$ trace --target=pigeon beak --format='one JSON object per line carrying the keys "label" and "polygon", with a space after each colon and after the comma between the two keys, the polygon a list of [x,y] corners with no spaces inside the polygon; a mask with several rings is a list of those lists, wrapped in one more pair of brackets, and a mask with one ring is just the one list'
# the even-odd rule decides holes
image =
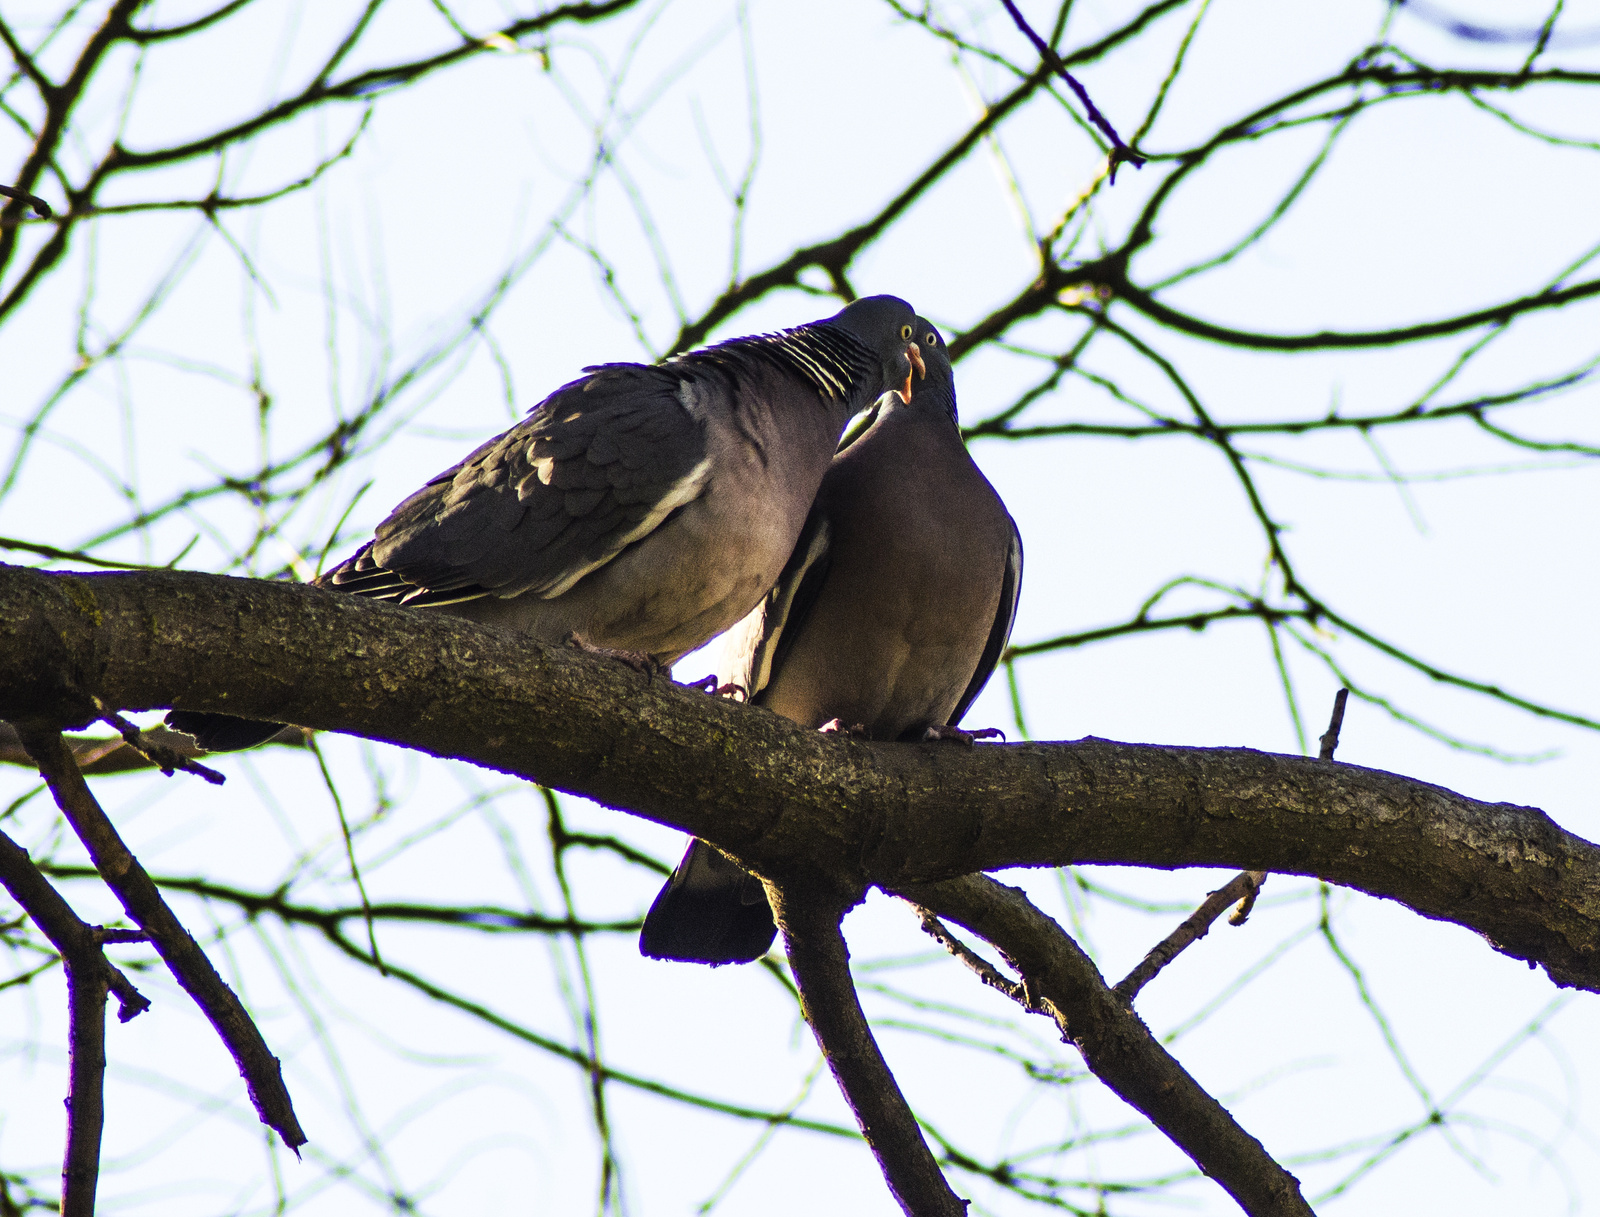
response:
{"label": "pigeon beak", "polygon": [[904,386],[894,391],[900,398],[903,404],[909,405],[912,394],[912,375],[913,369],[919,378],[926,378],[926,367],[917,344],[911,344],[906,349],[910,364]]}

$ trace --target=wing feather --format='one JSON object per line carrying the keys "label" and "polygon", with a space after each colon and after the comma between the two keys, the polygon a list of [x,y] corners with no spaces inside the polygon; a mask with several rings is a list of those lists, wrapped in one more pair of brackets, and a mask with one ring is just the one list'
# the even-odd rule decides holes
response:
{"label": "wing feather", "polygon": [[[374,540],[323,580],[343,590],[418,606],[436,606],[489,596],[557,596],[656,528],[667,516],[703,492],[711,470],[703,422],[685,409],[678,390],[694,368],[607,365],[553,393],[521,423],[483,445],[400,504],[378,528]],[[706,385],[700,393],[726,391],[719,385]]]}

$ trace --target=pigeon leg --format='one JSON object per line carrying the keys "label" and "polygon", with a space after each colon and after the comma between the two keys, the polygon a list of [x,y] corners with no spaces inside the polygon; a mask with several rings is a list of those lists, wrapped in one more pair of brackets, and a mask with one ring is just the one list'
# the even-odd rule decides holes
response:
{"label": "pigeon leg", "polygon": [[969,731],[950,725],[936,724],[927,728],[923,736],[924,741],[948,740],[958,742],[970,747],[974,745],[977,740],[991,738],[1006,739],[1002,729],[990,727]]}
{"label": "pigeon leg", "polygon": [[663,666],[652,656],[644,652],[596,646],[588,642],[574,630],[566,638],[566,644],[589,654],[617,660],[646,676],[648,681],[663,670]]}
{"label": "pigeon leg", "polygon": [[839,718],[834,718],[821,725],[818,729],[820,733],[842,735],[859,738],[869,738],[869,733],[864,724],[845,725]]}

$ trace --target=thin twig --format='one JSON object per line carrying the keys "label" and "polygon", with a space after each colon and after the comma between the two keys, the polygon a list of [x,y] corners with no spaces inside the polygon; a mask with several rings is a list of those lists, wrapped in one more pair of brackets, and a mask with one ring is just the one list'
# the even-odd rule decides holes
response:
{"label": "thin twig", "polygon": [[870,1030],[849,970],[848,951],[838,925],[845,907],[838,901],[769,886],[769,892],[801,998],[802,1010],[895,1198],[908,1217],[965,1217],[968,1204],[951,1190]]}
{"label": "thin twig", "polygon": [[1319,759],[1331,761],[1338,746],[1349,693],[1349,688],[1340,688],[1336,694],[1332,714],[1327,732],[1320,737]]}
{"label": "thin twig", "polygon": [[96,868],[134,922],[145,931],[180,984],[198,1004],[228,1048],[246,1082],[250,1097],[262,1121],[272,1127],[292,1150],[306,1143],[281,1075],[281,1067],[239,999],[225,983],[192,936],[176,918],[137,859],[132,855],[88,788],[59,732],[24,726],[19,729],[24,745],[51,789],[57,803],[89,853]]}
{"label": "thin twig", "polygon": [[1088,1068],[1115,1093],[1141,1112],[1254,1217],[1313,1217],[1296,1180],[1171,1056],[1132,1009],[1107,987],[1094,963],[1058,924],[1030,903],[1024,893],[977,874],[937,883],[896,886],[896,894],[968,929],[996,947],[1055,1022],[1063,1037],[1080,1051]]}
{"label": "thin twig", "polygon": [[150,737],[120,714],[96,697],[92,699],[101,719],[116,729],[128,745],[147,759],[167,776],[172,776],[175,770],[193,773],[214,785],[222,785],[226,780],[225,776],[164,743]]}
{"label": "thin twig", "polygon": [[29,205],[41,219],[50,219],[53,215],[52,209],[44,200],[29,192],[18,188],[0,185],[0,196],[22,201]]}
{"label": "thin twig", "polygon": [[[81,772],[87,776],[145,770],[156,766],[149,756],[133,748],[120,736],[69,735],[64,736]],[[167,751],[193,759],[204,755],[191,736],[159,725],[140,732],[144,742],[158,744]],[[15,728],[9,723],[0,721],[0,763],[34,768],[34,763],[22,746]],[[266,743],[305,748],[308,736],[298,727],[287,727]]]}
{"label": "thin twig", "polygon": [[1024,982],[1011,980],[975,952],[949,930],[931,910],[913,904],[923,930],[977,976],[985,984],[995,989],[1032,1013],[1045,1013],[1043,1007],[1028,993]]}
{"label": "thin twig", "polygon": [[1117,167],[1125,161],[1140,169],[1146,161],[1124,143],[1111,124],[1094,104],[1086,89],[1070,72],[1053,47],[1032,28],[1012,0],[1002,0],[1003,5],[1021,32],[1031,41],[1046,64],[1068,84],[1084,106],[1089,119],[1112,143],[1108,169],[1109,182],[1114,186]]}
{"label": "thin twig", "polygon": [[1232,904],[1254,895],[1263,872],[1246,871],[1240,873],[1222,887],[1212,892],[1185,921],[1165,939],[1150,950],[1142,961],[1112,989],[1124,1002],[1130,1003],[1140,990],[1180,953],[1195,941],[1205,936],[1214,921]]}

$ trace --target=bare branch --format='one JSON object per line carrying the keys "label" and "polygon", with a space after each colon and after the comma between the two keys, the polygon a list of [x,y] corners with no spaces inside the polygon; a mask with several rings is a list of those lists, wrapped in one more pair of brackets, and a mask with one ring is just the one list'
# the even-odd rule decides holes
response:
{"label": "bare branch", "polygon": [[1145,164],[1145,158],[1136,153],[1124,143],[1112,125],[1096,107],[1085,88],[1070,72],[1054,48],[1034,30],[1012,0],[1000,0],[1018,28],[1029,40],[1052,71],[1063,79],[1082,103],[1092,124],[1105,135],[1112,145],[1108,173],[1113,186],[1117,168],[1122,162],[1131,163],[1138,169]]}
{"label": "bare branch", "polygon": [[811,888],[768,887],[800,996],[803,1013],[880,1166],[890,1190],[908,1217],[964,1217],[968,1204],[951,1190],[877,1044],[862,1010],[849,967],[847,949],[839,927],[840,918],[855,898],[834,899]]}
{"label": "bare branch", "polygon": [[1553,35],[1554,14],[1541,26],[1529,27],[1485,25],[1462,18],[1423,0],[1389,0],[1394,6],[1460,39],[1471,42],[1495,44],[1533,44],[1537,47],[1576,47],[1600,42],[1600,26],[1590,26]]}
{"label": "bare branch", "polygon": [[69,1086],[67,1098],[68,1126],[62,1173],[61,1217],[94,1217],[104,1119],[103,1088],[106,1063],[105,1035],[106,973],[93,959],[81,967],[73,958],[64,958],[69,1004]]}
{"label": "bare branch", "polygon": [[[50,219],[54,213],[47,202],[35,195],[24,190],[8,186],[0,185],[0,196],[24,202],[34,209],[35,213],[42,219]],[[8,224],[14,222],[10,220],[0,221]]]}
{"label": "bare branch", "polygon": [[803,248],[768,269],[729,287],[693,322],[681,328],[666,354],[678,353],[706,341],[716,326],[739,310],[776,289],[798,285],[802,272],[813,267],[826,271],[838,287],[855,257],[888,229],[904,213],[1014,111],[1038,91],[1046,77],[1042,70],[1026,79],[1002,99],[987,107],[983,115],[925,170],[869,220],[824,243]]}
{"label": "bare branch", "polygon": [[147,44],[182,38],[201,31],[231,16],[250,4],[254,0],[228,0],[209,13],[175,26],[156,28],[130,27],[126,36],[129,41],[141,44]]}
{"label": "bare branch", "polygon": [[104,1119],[103,1089],[106,1064],[105,1033],[106,973],[92,961],[82,967],[68,957],[64,961],[69,1000],[69,1054],[68,1127],[62,1174],[61,1217],[94,1217]]}
{"label": "bare branch", "polygon": [[115,965],[105,958],[100,946],[105,941],[145,940],[141,932],[129,938],[127,931],[107,931],[83,922],[18,843],[0,831],[0,882],[50,941],[64,961],[75,960],[81,977],[92,958],[104,972],[106,985],[118,996],[120,1022],[127,1022],[149,1008],[150,1003]]}
{"label": "bare branch", "polygon": [[94,1217],[103,1124],[103,1086],[106,1063],[104,1014],[108,988],[118,993],[120,1021],[125,1022],[149,1008],[149,1003],[102,953],[103,941],[141,941],[145,935],[90,927],[79,918],[16,842],[0,831],[0,882],[60,953],[64,967],[69,1003],[69,1048],[68,1125],[63,1164],[61,1210],[63,1217]]}
{"label": "bare branch", "polygon": [[119,731],[124,742],[169,777],[177,770],[196,774],[212,785],[223,785],[226,779],[222,774],[200,763],[187,753],[193,749],[185,750],[168,746],[163,740],[144,733],[135,725],[97,699],[96,706],[103,720]]}
{"label": "bare branch", "polygon": [[[79,768],[86,776],[146,770],[157,766],[149,757],[133,748],[121,737],[73,735],[65,738]],[[144,740],[182,758],[196,759],[204,754],[189,735],[158,726],[140,733]],[[22,746],[20,737],[12,724],[0,722],[0,763],[36,767]],[[297,728],[286,728],[268,743],[304,747],[305,735]]]}
{"label": "bare branch", "polygon": [[1000,992],[1030,1012],[1037,1013],[1045,1012],[1028,992],[1024,982],[1011,980],[970,948],[949,930],[930,909],[913,904],[923,930],[979,978],[982,983]]}
{"label": "bare branch", "polygon": [[1332,761],[1338,745],[1350,690],[1342,687],[1336,694],[1328,729],[1319,739],[1320,748],[1319,753],[1319,760]]}
{"label": "bare branch", "polygon": [[[213,154],[329,102],[361,101],[382,90],[412,84],[437,71],[489,50],[489,39],[465,43],[428,58],[372,67],[334,83],[328,77],[350,53],[371,16],[371,2],[313,80],[300,92],[236,124],[199,137],[184,144],[142,151],[118,148],[118,170],[173,164]],[[639,0],[603,0],[597,3],[568,3],[507,24],[495,33],[499,38],[512,40],[564,23],[585,24],[598,22],[634,6]]]}
{"label": "bare branch", "polygon": [[897,893],[961,925],[996,946],[1057,1023],[1064,1040],[1077,1046],[1089,1068],[1119,1096],[1146,1115],[1253,1217],[1306,1217],[1313,1212],[1301,1195],[1297,1179],[1279,1166],[1262,1146],[1166,1052],[1137,1014],[1107,987],[1096,966],[1064,930],[1029,901],[1024,893],[977,874],[943,882],[898,887]]}
{"label": "bare branch", "polygon": [[[58,85],[52,84],[35,69],[30,74],[45,101],[45,116],[29,154],[17,176],[17,189],[25,192],[31,189],[46,166],[53,160],[59,143],[66,130],[69,115],[104,56],[127,28],[128,19],[145,0],[116,0],[99,26],[84,45],[66,80]],[[0,228],[0,273],[8,265],[15,247],[17,231],[13,225]],[[7,28],[1,27],[14,56],[21,54],[18,62],[31,65],[31,58],[16,45]],[[61,225],[46,246],[47,250],[58,243],[64,243],[68,225]],[[57,252],[50,257],[50,265],[60,256]],[[17,205],[14,201],[3,210],[9,210]]]}
{"label": "bare branch", "polygon": [[1242,749],[1129,745],[1100,740],[962,748],[836,740],[766,713],[644,678],[623,666],[439,614],[405,610],[311,587],[179,572],[63,575],[0,566],[0,719],[71,724],[97,718],[91,697],[135,710],[176,704],[360,734],[466,760],[604,802],[709,840],[769,879],[795,870],[890,886],[1018,865],[1216,866],[1304,874],[1398,900],[1421,914],[1469,926],[1512,957],[1541,963],[1557,983],[1600,991],[1600,850],[1533,809],[1479,802],[1439,787],[1370,769]]}
{"label": "bare branch", "polygon": [[[1212,323],[1167,306],[1127,279],[1125,273],[1115,272],[1097,280],[1111,287],[1114,294],[1148,317],[1181,332],[1225,344],[1263,350],[1312,350],[1394,346],[1459,333],[1485,326],[1503,324],[1530,313],[1557,308],[1600,295],[1600,279],[1592,279],[1562,288],[1553,288],[1509,300],[1493,306],[1424,323],[1370,331],[1322,331],[1294,334],[1247,331]],[[1064,271],[1063,280],[1074,277]]]}
{"label": "bare branch", "polygon": [[280,1065],[242,1004],[216,971],[195,940],[176,918],[136,858],[131,854],[89,790],[75,764],[70,750],[57,732],[23,726],[19,728],[24,746],[38,765],[64,815],[86,847],[96,867],[129,915],[147,934],[179,982],[201,1008],[235,1059],[260,1118],[278,1133],[292,1150],[306,1143],[281,1076]]}
{"label": "bare branch", "polygon": [[1213,891],[1174,932],[1150,950],[1142,961],[1122,980],[1113,987],[1113,992],[1126,1003],[1131,1003],[1141,989],[1181,952],[1194,942],[1206,935],[1213,922],[1232,904],[1253,899],[1264,877],[1264,872],[1245,871],[1239,874],[1222,887]]}
{"label": "bare branch", "polygon": [[[389,902],[360,906],[322,906],[292,901],[282,889],[254,891],[195,877],[152,875],[152,881],[160,889],[187,893],[231,905],[253,920],[266,914],[290,925],[314,927],[332,937],[345,921],[371,919],[381,922],[459,927],[487,933],[533,933],[583,935],[602,933],[637,933],[642,919],[638,917],[609,921],[593,921],[569,917],[556,917],[494,905],[445,905]],[[97,877],[93,868],[45,863],[39,869],[48,876],[71,879]]]}

